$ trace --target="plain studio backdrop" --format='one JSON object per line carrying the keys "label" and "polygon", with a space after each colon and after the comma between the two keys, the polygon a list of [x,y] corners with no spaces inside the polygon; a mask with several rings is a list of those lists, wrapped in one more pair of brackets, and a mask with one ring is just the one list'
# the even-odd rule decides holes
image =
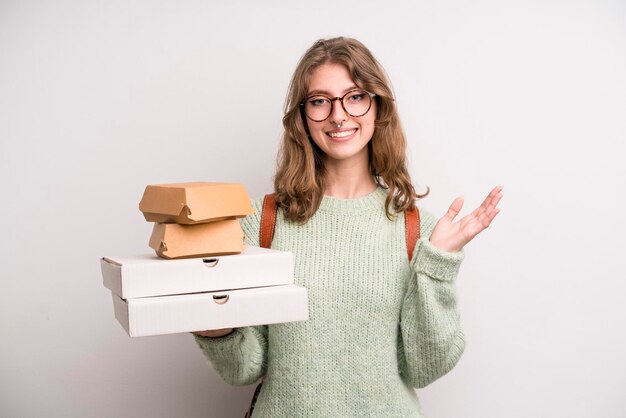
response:
{"label": "plain studio backdrop", "polygon": [[457,284],[468,348],[455,370],[418,393],[428,418],[626,417],[626,335],[623,208],[626,173],[623,164],[626,135],[626,4],[622,1],[443,1],[383,2],[69,1],[0,1],[0,213],[2,221],[0,319],[0,416],[10,417],[242,417],[254,387],[229,387],[207,364],[189,333],[130,339],[115,320],[110,292],[102,286],[99,257],[147,252],[151,227],[137,210],[146,184],[191,181],[240,182],[256,197],[270,191],[281,130],[282,108],[290,77],[301,55],[317,38],[344,35],[363,40],[390,74],[410,149],[410,171],[417,186],[432,188],[420,205],[440,217],[457,194],[466,196],[465,215],[497,183],[505,186],[501,213],[490,229],[469,245]]}

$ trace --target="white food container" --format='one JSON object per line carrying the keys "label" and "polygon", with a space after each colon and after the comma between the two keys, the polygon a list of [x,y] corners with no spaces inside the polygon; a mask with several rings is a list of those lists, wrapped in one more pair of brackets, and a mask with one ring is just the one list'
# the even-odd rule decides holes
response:
{"label": "white food container", "polygon": [[113,294],[115,316],[128,334],[132,337],[188,332],[212,329],[231,328],[308,320],[307,292],[305,288],[295,285],[284,285],[258,288],[243,289],[221,292],[210,292],[193,294],[142,298],[124,300]]}
{"label": "white food container", "polygon": [[104,286],[123,299],[143,297],[191,293],[289,284],[293,284],[293,255],[288,252],[248,246],[241,254],[170,260],[160,258],[153,254],[121,257],[105,257],[101,259],[101,265]]}
{"label": "white food container", "polygon": [[116,318],[131,337],[155,335],[300,321],[308,319],[307,289],[293,283],[293,255],[287,252],[249,246],[240,254],[209,257],[170,260],[162,259],[153,254],[125,257],[105,257],[100,260],[104,286],[111,290]]}

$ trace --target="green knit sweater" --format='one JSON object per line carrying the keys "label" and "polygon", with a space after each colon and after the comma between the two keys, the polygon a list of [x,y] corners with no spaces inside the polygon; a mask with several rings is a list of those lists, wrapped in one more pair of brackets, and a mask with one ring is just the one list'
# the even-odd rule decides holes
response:
{"label": "green knit sweater", "polygon": [[[404,215],[400,214],[392,222],[386,217],[384,206],[386,191],[380,188],[366,196],[347,200],[325,196],[314,216],[302,226],[285,220],[279,210],[272,248],[292,252],[295,260],[295,283],[308,288],[309,321],[236,329],[232,334],[221,338],[195,337],[198,345],[223,379],[232,385],[248,385],[265,375],[265,381],[254,411],[253,417],[423,417],[414,388],[424,387],[450,371],[458,361],[464,349],[464,337],[460,327],[454,284],[464,254],[444,252],[431,245],[428,239],[436,221],[433,216],[421,210],[421,237],[409,264],[405,241]],[[243,219],[242,226],[250,244],[258,246],[262,198],[254,201],[256,213]]]}

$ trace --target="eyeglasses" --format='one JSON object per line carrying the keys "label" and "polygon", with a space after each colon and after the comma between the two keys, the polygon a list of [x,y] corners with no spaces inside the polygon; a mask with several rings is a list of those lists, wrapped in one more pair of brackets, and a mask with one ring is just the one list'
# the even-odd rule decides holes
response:
{"label": "eyeglasses", "polygon": [[368,92],[364,90],[356,89],[347,92],[344,96],[332,98],[324,95],[318,94],[312,95],[306,98],[300,105],[304,110],[307,117],[313,121],[317,122],[321,122],[327,119],[332,113],[335,100],[340,101],[345,112],[352,117],[359,117],[364,115],[370,110],[372,101],[376,94]]}

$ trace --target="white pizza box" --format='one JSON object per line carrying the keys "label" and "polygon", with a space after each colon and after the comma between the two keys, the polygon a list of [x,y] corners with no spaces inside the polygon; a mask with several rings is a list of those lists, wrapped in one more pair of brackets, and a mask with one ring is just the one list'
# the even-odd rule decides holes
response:
{"label": "white pizza box", "polygon": [[124,300],[113,293],[115,316],[130,337],[136,337],[218,329],[301,321],[308,320],[308,306],[307,291],[304,287],[293,285],[286,285],[181,295],[129,299]]}
{"label": "white pizza box", "polygon": [[104,286],[123,299],[236,289],[292,284],[294,268],[292,253],[258,247],[248,246],[241,254],[170,260],[159,258],[154,254],[120,257],[105,257],[100,260]]}

